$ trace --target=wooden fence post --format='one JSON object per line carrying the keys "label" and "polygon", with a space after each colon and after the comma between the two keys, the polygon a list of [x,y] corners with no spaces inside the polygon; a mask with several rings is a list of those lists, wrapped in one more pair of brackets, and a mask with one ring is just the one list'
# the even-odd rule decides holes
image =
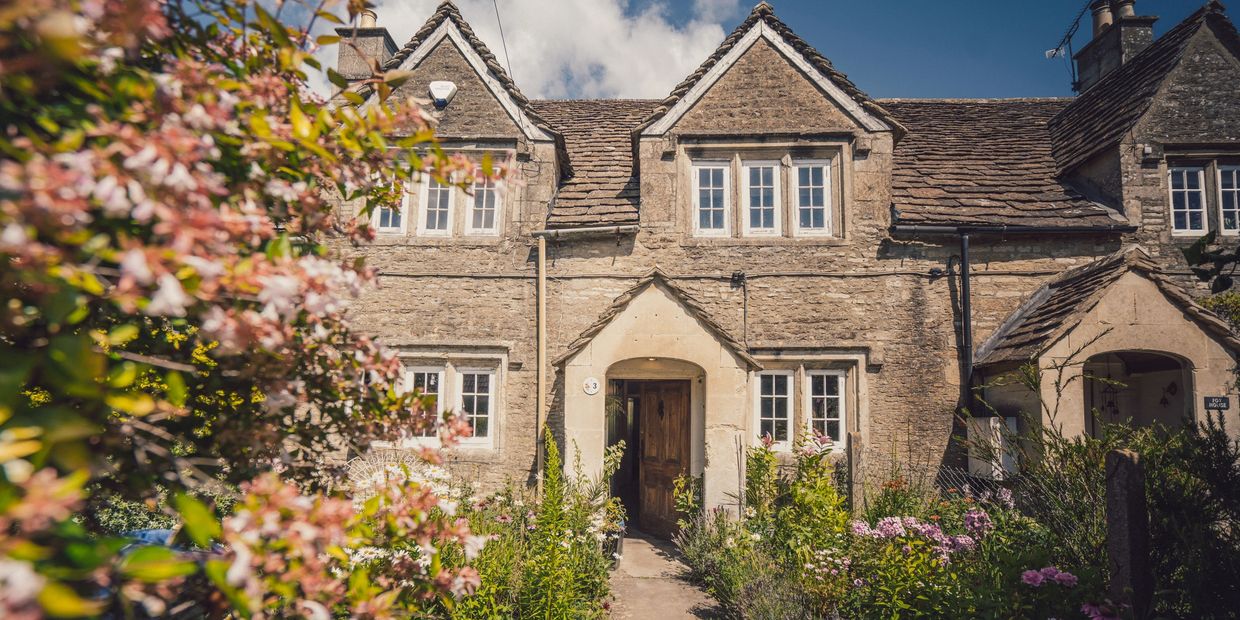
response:
{"label": "wooden fence post", "polygon": [[862,455],[864,447],[861,434],[857,432],[849,432],[847,436],[847,443],[848,493],[849,505],[854,514],[859,512],[863,498],[864,478]]}
{"label": "wooden fence post", "polygon": [[1138,453],[1127,450],[1112,450],[1105,458],[1107,547],[1110,573],[1110,594],[1113,601],[1131,605],[1134,617],[1139,619],[1148,617],[1154,585],[1150,558],[1149,521],[1146,500],[1143,469]]}

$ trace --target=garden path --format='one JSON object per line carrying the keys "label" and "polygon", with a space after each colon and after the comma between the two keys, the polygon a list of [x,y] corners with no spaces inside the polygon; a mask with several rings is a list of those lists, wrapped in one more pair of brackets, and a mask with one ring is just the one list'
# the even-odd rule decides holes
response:
{"label": "garden path", "polygon": [[723,617],[717,605],[707,593],[687,580],[688,568],[682,561],[674,545],[669,542],[652,537],[640,532],[630,530],[624,541],[622,557],[611,578],[614,601],[610,616],[617,620],[683,620]]}

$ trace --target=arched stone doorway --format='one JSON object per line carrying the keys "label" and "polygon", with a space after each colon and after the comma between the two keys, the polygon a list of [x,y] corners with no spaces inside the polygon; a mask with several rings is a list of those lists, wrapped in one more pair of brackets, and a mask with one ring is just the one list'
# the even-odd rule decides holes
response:
{"label": "arched stone doorway", "polygon": [[1136,426],[1151,426],[1156,424],[1171,427],[1193,419],[1193,392],[1191,364],[1177,357],[1166,353],[1148,351],[1117,351],[1092,355],[1083,367],[1086,431],[1093,436],[1100,436],[1105,424],[1127,423]]}

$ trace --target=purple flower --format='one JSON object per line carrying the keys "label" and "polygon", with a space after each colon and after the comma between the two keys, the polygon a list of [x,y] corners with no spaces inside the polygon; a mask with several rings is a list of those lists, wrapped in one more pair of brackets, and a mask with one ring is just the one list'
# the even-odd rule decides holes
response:
{"label": "purple flower", "polygon": [[862,579],[858,578],[853,581],[853,586],[857,588],[861,588],[865,585],[865,581]]}
{"label": "purple flower", "polygon": [[1043,583],[1045,579],[1044,575],[1040,571],[1034,570],[1027,570],[1022,573],[1021,581],[1026,584],[1035,587],[1040,587]]}
{"label": "purple flower", "polygon": [[1014,509],[1015,504],[1012,492],[1008,489],[1004,488],[1000,488],[996,493],[996,498],[999,504],[1008,509]]}
{"label": "purple flower", "polygon": [[875,529],[882,538],[893,538],[906,535],[906,531],[901,519],[897,517],[885,517],[877,522]]}
{"label": "purple flower", "polygon": [[1054,566],[1048,566],[1041,569],[1040,572],[1045,578],[1050,579],[1054,579],[1060,572],[1058,568]]}
{"label": "purple flower", "polygon": [[1078,578],[1073,574],[1066,572],[1060,572],[1052,578],[1059,585],[1067,587],[1075,587],[1078,582]]}
{"label": "purple flower", "polygon": [[1092,620],[1120,620],[1120,616],[1110,607],[1106,605],[1101,605],[1090,603],[1084,603],[1079,610]]}
{"label": "purple flower", "polygon": [[986,533],[995,527],[989,516],[984,510],[974,508],[967,511],[964,518],[966,530],[977,538],[983,537]]}
{"label": "purple flower", "polygon": [[958,535],[951,538],[951,547],[953,552],[970,552],[976,548],[976,541],[968,535]]}
{"label": "purple flower", "polygon": [[512,517],[506,513],[498,516],[496,519],[499,523],[507,524],[512,522]]}
{"label": "purple flower", "polygon": [[867,537],[877,537],[877,533],[865,522],[860,520],[854,520],[851,525],[853,534],[858,536]]}

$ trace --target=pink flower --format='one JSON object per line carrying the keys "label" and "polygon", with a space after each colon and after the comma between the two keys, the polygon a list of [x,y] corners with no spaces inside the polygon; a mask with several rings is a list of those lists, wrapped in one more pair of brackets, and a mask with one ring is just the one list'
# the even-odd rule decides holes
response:
{"label": "pink flower", "polygon": [[875,529],[882,538],[893,538],[903,536],[907,534],[902,521],[899,517],[886,517],[879,520],[875,527]]}
{"label": "pink flower", "polygon": [[1021,581],[1026,584],[1035,587],[1040,587],[1045,580],[1045,576],[1040,571],[1034,570],[1027,570],[1022,573]]}
{"label": "pink flower", "polygon": [[986,533],[995,527],[989,516],[984,510],[973,508],[967,511],[964,518],[966,531],[978,538],[983,537]]}
{"label": "pink flower", "polygon": [[1073,574],[1066,572],[1060,572],[1052,578],[1057,584],[1067,587],[1075,587],[1078,582],[1078,578]]}

